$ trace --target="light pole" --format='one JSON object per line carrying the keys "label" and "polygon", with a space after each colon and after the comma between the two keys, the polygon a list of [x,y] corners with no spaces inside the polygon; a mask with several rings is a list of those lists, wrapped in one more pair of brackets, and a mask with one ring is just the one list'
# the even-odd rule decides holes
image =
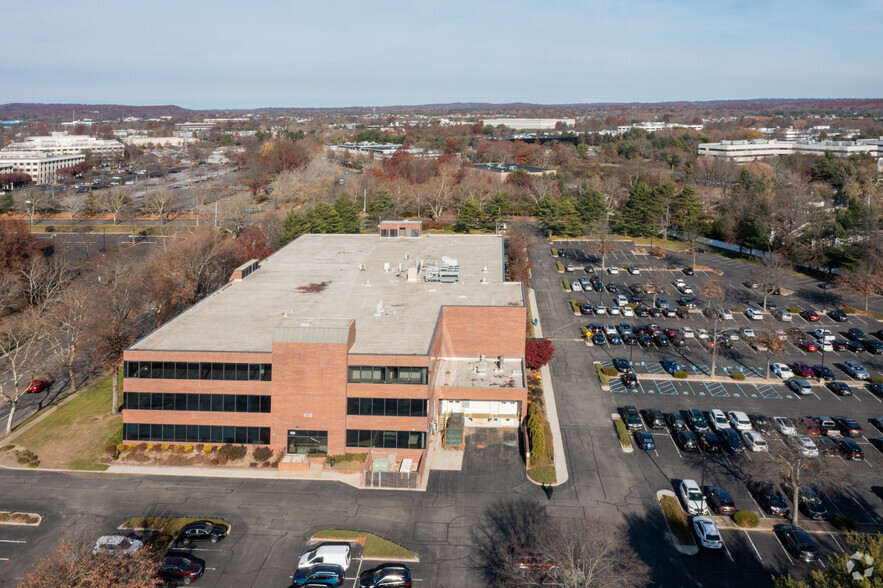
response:
{"label": "light pole", "polygon": [[33,220],[34,212],[32,204],[33,204],[31,200],[25,200],[25,204],[27,205],[27,209],[29,216],[29,227],[32,227],[33,223]]}

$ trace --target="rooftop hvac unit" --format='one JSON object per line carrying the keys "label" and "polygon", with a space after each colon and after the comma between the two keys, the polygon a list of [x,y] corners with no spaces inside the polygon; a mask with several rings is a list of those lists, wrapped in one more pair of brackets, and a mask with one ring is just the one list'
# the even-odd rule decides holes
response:
{"label": "rooftop hvac unit", "polygon": [[359,266],[359,270],[363,272],[366,271],[366,265],[364,264],[360,264]]}

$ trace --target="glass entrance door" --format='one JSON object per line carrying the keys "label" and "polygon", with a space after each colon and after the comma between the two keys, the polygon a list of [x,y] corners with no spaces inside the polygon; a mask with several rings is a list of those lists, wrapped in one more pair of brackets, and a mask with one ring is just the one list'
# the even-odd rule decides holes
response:
{"label": "glass entrance door", "polygon": [[327,431],[313,430],[289,430],[288,435],[288,454],[295,454],[327,453],[327,445],[328,435]]}

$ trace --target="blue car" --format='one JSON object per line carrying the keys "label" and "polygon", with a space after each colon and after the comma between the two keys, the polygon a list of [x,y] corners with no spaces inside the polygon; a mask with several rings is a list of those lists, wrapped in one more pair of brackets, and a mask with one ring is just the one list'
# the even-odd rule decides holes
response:
{"label": "blue car", "polygon": [[635,431],[634,436],[635,440],[640,449],[645,450],[655,450],[656,446],[655,441],[651,433],[645,432]]}
{"label": "blue car", "polygon": [[622,340],[618,334],[608,334],[607,337],[609,344],[614,345],[618,345],[622,344]]}
{"label": "blue car", "polygon": [[313,585],[338,587],[342,585],[345,579],[345,571],[342,566],[331,564],[321,564],[310,567],[300,568],[296,572],[293,578],[293,586],[302,586]]}
{"label": "blue car", "polygon": [[673,374],[677,371],[680,371],[682,368],[675,360],[670,358],[666,358],[661,362],[662,366],[668,374]]}

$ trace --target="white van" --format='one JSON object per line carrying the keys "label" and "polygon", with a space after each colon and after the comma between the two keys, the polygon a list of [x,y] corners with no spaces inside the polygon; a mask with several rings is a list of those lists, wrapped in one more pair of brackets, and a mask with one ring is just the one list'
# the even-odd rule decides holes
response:
{"label": "white van", "polygon": [[351,560],[351,550],[349,545],[322,545],[304,554],[300,558],[298,564],[298,569],[306,567],[312,567],[319,564],[331,564],[340,565],[345,571],[349,567]]}

